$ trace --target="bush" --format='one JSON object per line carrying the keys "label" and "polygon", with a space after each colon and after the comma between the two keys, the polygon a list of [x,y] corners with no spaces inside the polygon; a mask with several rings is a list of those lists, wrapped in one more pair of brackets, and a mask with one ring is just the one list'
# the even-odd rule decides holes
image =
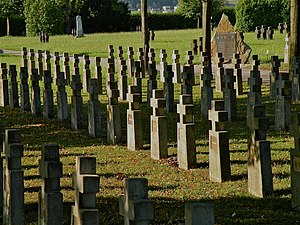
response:
{"label": "bush", "polygon": [[269,26],[277,27],[278,23],[285,22],[289,21],[289,0],[259,0],[261,1],[253,0],[239,0],[236,7],[236,19],[237,21],[236,26],[237,30],[245,32],[252,30],[254,30],[256,26],[266,25]]}

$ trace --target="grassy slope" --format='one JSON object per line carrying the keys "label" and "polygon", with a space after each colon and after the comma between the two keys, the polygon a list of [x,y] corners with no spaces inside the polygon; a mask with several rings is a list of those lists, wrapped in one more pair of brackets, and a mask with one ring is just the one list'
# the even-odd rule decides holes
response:
{"label": "grassy slope", "polygon": [[[263,199],[258,199],[247,193],[247,139],[249,135],[245,120],[246,112],[246,94],[238,97],[238,121],[226,125],[229,132],[231,157],[232,181],[221,184],[210,182],[208,178],[208,136],[209,124],[207,120],[196,113],[196,136],[198,169],[183,171],[177,168],[172,156],[167,160],[155,161],[150,158],[150,151],[131,152],[126,149],[126,102],[120,101],[122,120],[123,144],[118,146],[107,146],[105,141],[106,127],[106,106],[107,100],[105,96],[101,96],[102,110],[103,140],[88,137],[86,130],[74,131],[70,129],[69,123],[61,123],[56,121],[33,116],[28,113],[22,113],[18,109],[12,110],[7,107],[1,107],[1,128],[18,127],[22,129],[25,152],[23,162],[25,173],[25,180],[26,224],[37,224],[37,208],[38,190],[41,184],[38,174],[37,164],[40,157],[40,145],[46,143],[58,143],[61,148],[61,160],[64,166],[64,175],[61,180],[62,190],[64,197],[65,221],[68,225],[70,218],[70,206],[74,199],[74,192],[71,188],[71,174],[74,170],[75,157],[81,155],[94,155],[98,161],[97,172],[101,177],[100,185],[101,189],[97,197],[97,205],[101,215],[101,224],[122,224],[122,219],[118,214],[118,197],[122,192],[122,177],[145,177],[149,179],[149,196],[156,204],[156,221],[152,224],[177,224],[184,221],[184,201],[191,201],[214,200],[215,206],[216,224],[298,224],[300,220],[299,214],[291,210],[290,203],[289,151],[293,148],[293,139],[286,133],[275,132],[272,125],[267,137],[271,141],[273,178],[275,192],[273,196]],[[170,31],[162,32],[157,32],[157,45],[168,46],[169,53],[175,47],[179,46],[179,40],[183,40],[180,46],[188,48],[191,39],[196,37],[196,30],[189,31],[176,31],[189,38],[179,37]],[[70,42],[84,41],[83,45],[73,44],[68,51],[66,44],[61,41],[56,42],[52,50],[82,53],[84,49],[93,55],[93,50],[89,50],[95,41],[90,41],[88,36],[82,39],[76,39],[68,38]],[[168,139],[170,156],[176,155],[176,113],[168,115]],[[127,46],[137,44],[131,35],[138,36],[136,32],[122,35],[111,34],[110,42],[103,44],[103,55],[106,50],[107,43],[117,45],[127,42]],[[145,123],[143,128],[145,149],[149,149],[149,118],[151,111],[144,103],[142,109]],[[264,102],[272,124],[274,120],[274,102],[267,97],[268,88],[264,87]],[[195,99],[195,112],[200,112],[200,103],[199,84],[194,87]],[[265,48],[282,49],[277,46],[266,46],[267,41],[256,42],[263,53]],[[12,57],[1,57],[0,61],[11,61],[20,62],[20,58]],[[85,104],[85,123],[87,123],[87,94],[83,93]],[[127,38],[122,42],[114,42],[116,36]],[[102,44],[106,38],[101,35],[90,36],[100,38]],[[9,41],[15,38],[0,38],[1,47],[4,40]],[[178,102],[179,85],[176,85],[176,101]],[[30,38],[25,40],[15,49],[20,49]],[[253,34],[246,34],[246,39],[250,41]],[[190,36],[185,34],[191,32]]]}

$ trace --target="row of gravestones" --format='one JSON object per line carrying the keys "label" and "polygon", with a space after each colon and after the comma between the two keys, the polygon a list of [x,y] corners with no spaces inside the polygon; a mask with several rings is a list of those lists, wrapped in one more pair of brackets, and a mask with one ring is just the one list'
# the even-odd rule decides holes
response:
{"label": "row of gravestones", "polygon": [[[271,26],[266,27],[265,25],[261,25],[261,27],[257,26],[256,25],[255,30],[256,36],[258,40],[262,39],[267,40],[265,39],[271,40],[273,39],[274,31],[273,27]],[[277,28],[279,32],[280,33],[284,33],[282,32],[288,33],[288,25],[285,21],[285,23],[279,23]]]}
{"label": "row of gravestones", "polygon": [[[7,225],[25,225],[24,216],[24,173],[22,169],[21,159],[24,151],[21,141],[21,129],[6,129],[3,145],[3,151],[5,155],[6,165],[3,172],[3,157],[0,161],[0,212],[2,216],[2,224]],[[42,182],[39,192],[38,209],[38,224],[57,225],[63,224],[63,197],[60,186],[60,179],[63,175],[63,166],[60,161],[59,146],[55,144],[43,144],[41,152],[41,156],[38,167]],[[96,173],[96,157],[77,156],[76,159],[75,171],[72,175],[72,187],[75,191],[75,203],[71,209],[71,225],[80,225],[99,224],[99,212],[96,205],[96,194],[99,190],[100,177]],[[119,200],[119,212],[124,218],[124,224],[139,223],[146,224],[155,219],[154,214],[154,204],[148,198],[148,180],[145,178],[126,178],[124,181],[124,193]],[[185,225],[200,224],[214,225],[214,210],[213,203],[209,202],[194,202],[185,204]]]}

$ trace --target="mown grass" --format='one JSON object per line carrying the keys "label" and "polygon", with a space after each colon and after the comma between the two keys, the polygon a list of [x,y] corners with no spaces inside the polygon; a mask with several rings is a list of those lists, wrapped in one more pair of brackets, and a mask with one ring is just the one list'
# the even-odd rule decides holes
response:
{"label": "mown grass", "polygon": [[[38,171],[38,161],[40,157],[41,145],[47,143],[56,143],[60,145],[61,160],[63,164],[63,177],[61,181],[62,191],[64,198],[64,224],[70,224],[70,207],[74,200],[74,191],[71,187],[71,174],[75,169],[75,157],[85,155],[97,157],[97,172],[100,176],[100,190],[97,196],[97,207],[100,212],[100,224],[123,224],[122,218],[118,213],[118,197],[122,192],[122,179],[126,177],[146,177],[149,181],[149,198],[155,202],[156,220],[151,224],[178,224],[184,222],[184,202],[189,201],[213,201],[215,205],[215,219],[217,224],[300,224],[300,215],[290,207],[290,151],[293,147],[293,139],[287,132],[279,132],[274,130],[274,101],[268,98],[269,86],[263,86],[263,99],[271,125],[267,138],[271,143],[271,149],[274,190],[274,194],[267,198],[262,199],[254,197],[247,192],[247,140],[250,133],[246,124],[246,113],[247,95],[238,96],[237,100],[238,108],[238,117],[237,121],[225,124],[229,133],[232,180],[221,184],[210,182],[208,175],[208,132],[210,125],[206,118],[200,116],[200,97],[199,74],[197,74],[197,84],[194,88],[197,158],[198,169],[184,171],[178,168],[176,162],[176,127],[177,117],[176,113],[167,114],[168,124],[168,142],[169,158],[157,161],[150,159],[150,137],[149,130],[151,110],[145,102],[141,106],[143,117],[144,151],[128,151],[126,147],[126,111],[129,105],[124,101],[120,101],[120,105],[123,141],[120,145],[110,146],[106,144],[106,109],[107,99],[105,95],[100,96],[101,108],[103,137],[98,139],[89,137],[86,129],[76,131],[72,130],[69,121],[65,123],[59,122],[55,119],[46,119],[41,116],[33,116],[29,113],[22,112],[18,109],[11,109],[7,107],[0,107],[1,129],[13,127],[22,129],[22,142],[25,148],[24,156],[22,160],[25,176],[25,205],[26,225],[32,225],[37,224],[38,191],[41,183]],[[1,62],[9,62],[20,64],[20,56],[0,57]],[[84,50],[75,52],[75,48],[85,48],[77,44],[69,49],[58,43],[56,47],[64,51],[79,53]],[[85,127],[87,127],[87,93],[83,91]],[[275,50],[280,47],[266,46],[269,41],[259,41],[257,46],[264,43],[260,48],[262,53],[266,47]],[[178,104],[180,86],[176,85],[175,98]],[[253,33],[245,34],[246,40],[250,41]],[[75,39],[68,37],[71,41],[86,40],[89,36],[82,39]],[[177,31],[185,35],[188,32],[195,32],[195,29],[190,31]],[[113,42],[115,34],[111,34],[111,44],[118,45]],[[168,43],[166,36],[165,43],[171,47],[178,46]],[[190,42],[185,39],[186,43],[182,44],[188,48]],[[14,38],[0,38],[2,48],[2,40],[10,40]],[[69,101],[70,103],[70,87],[67,87]],[[106,44],[104,49],[102,54],[106,54]],[[128,35],[136,35],[139,33],[129,33]],[[220,93],[216,95],[217,99],[221,97]],[[146,80],[143,84],[145,93]],[[52,37],[49,46],[54,39],[57,37]],[[88,44],[86,52],[90,52]],[[128,40],[127,43],[137,44]],[[51,51],[61,51],[52,48]],[[246,92],[248,87],[244,84]],[[36,39],[33,44],[38,44]],[[278,37],[278,45],[281,43]],[[158,39],[160,34],[157,30]],[[163,84],[159,83],[160,89]],[[177,35],[172,34],[170,38]],[[24,42],[28,39],[24,38]]]}

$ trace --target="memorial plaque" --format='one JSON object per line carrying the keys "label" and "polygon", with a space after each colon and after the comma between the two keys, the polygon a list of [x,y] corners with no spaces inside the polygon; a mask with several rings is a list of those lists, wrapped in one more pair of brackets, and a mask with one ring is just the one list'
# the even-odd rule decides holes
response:
{"label": "memorial plaque", "polygon": [[234,32],[231,32],[227,33],[217,33],[216,35],[217,51],[218,53],[222,53],[224,60],[228,60],[233,59],[233,55],[237,52],[237,40],[236,33]]}
{"label": "memorial plaque", "polygon": [[299,157],[295,157],[294,155],[293,159],[294,171],[300,173],[300,158]]}

